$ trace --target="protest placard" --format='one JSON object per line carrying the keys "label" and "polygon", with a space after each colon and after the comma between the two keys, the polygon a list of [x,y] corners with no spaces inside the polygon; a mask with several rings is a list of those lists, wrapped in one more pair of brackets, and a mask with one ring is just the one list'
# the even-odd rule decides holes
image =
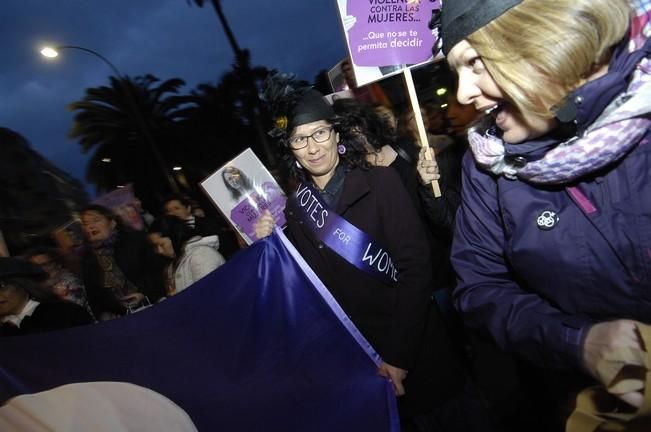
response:
{"label": "protest placard", "polygon": [[429,29],[428,25],[433,11],[441,8],[441,0],[337,0],[341,23],[343,27],[350,56],[351,64],[357,86],[361,86],[399,72],[407,66],[416,65],[433,60],[432,48],[438,37],[438,31]]}
{"label": "protest placard", "polygon": [[110,209],[119,217],[124,224],[135,230],[140,231],[144,229],[144,223],[138,209],[137,199],[135,195],[131,183],[96,198],[92,203],[101,205]]}
{"label": "protest placard", "polygon": [[265,210],[269,210],[273,216],[277,225],[281,227],[285,225],[284,211],[286,196],[273,177],[250,148],[248,148],[216,171],[200,183],[201,186],[214,204],[248,244],[253,243],[257,239],[254,228],[255,224]]}

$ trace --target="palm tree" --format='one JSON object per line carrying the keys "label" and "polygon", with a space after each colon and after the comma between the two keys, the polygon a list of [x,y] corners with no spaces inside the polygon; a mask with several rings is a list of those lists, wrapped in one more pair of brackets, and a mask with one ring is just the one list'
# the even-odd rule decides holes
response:
{"label": "palm tree", "polygon": [[106,191],[112,189],[118,184],[131,181],[151,192],[160,192],[160,184],[165,185],[167,180],[166,172],[162,172],[158,156],[171,161],[177,149],[173,138],[176,126],[170,114],[179,108],[181,101],[176,95],[180,87],[185,84],[183,80],[175,78],[160,83],[158,78],[148,75],[132,78],[127,76],[110,77],[110,85],[87,89],[84,98],[69,105],[70,109],[76,112],[70,137],[78,139],[83,152],[95,151],[89,162],[86,174],[88,181],[94,183],[99,191]]}
{"label": "palm tree", "polygon": [[[225,16],[222,9],[220,0],[210,0],[216,12],[233,50],[237,60],[240,64],[240,57],[244,55],[244,52],[240,48],[237,42]],[[185,0],[189,3],[193,3],[202,8],[206,1],[204,0]]]}
{"label": "palm tree", "polygon": [[[198,167],[211,172],[238,153],[248,147],[254,147],[258,139],[255,128],[251,124],[251,120],[246,109],[246,104],[249,91],[248,84],[236,69],[223,76],[219,85],[201,84],[187,96],[183,98],[183,107],[173,113],[173,117],[177,119],[182,128],[182,134],[185,139],[193,143],[192,152],[186,152],[184,157],[193,159],[184,161],[187,165]],[[261,84],[269,73],[265,67],[257,67],[250,70],[255,87]]]}
{"label": "palm tree", "polygon": [[[256,134],[258,147],[259,151],[263,152],[265,158],[271,166],[275,166],[275,158],[269,146],[261,116],[259,93],[259,89],[256,83],[256,68],[251,69],[250,64],[250,55],[249,51],[245,49],[241,49],[232,31],[221,6],[221,0],[209,0],[215,10],[226,35],[233,50],[236,61],[234,67],[234,72],[240,79],[243,91],[242,98],[244,111],[250,122]],[[208,0],[186,0],[187,3],[194,4],[202,8]]]}

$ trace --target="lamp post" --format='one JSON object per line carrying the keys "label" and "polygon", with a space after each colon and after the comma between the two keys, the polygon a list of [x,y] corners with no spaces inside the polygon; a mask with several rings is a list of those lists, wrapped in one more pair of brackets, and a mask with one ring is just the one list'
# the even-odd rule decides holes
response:
{"label": "lamp post", "polygon": [[61,45],[54,47],[45,47],[39,52],[44,56],[48,58],[54,58],[58,56],[60,50],[67,49],[79,50],[92,55],[98,58],[108,65],[117,78],[126,96],[126,99],[134,114],[136,122],[140,131],[149,145],[156,161],[159,167],[162,171],[169,185],[173,192],[178,193],[180,190],[165,161],[160,153],[143,117],[141,112],[130,90],[125,84],[127,76],[122,74],[115,65],[102,55],[94,50],[79,46],[71,45]]}

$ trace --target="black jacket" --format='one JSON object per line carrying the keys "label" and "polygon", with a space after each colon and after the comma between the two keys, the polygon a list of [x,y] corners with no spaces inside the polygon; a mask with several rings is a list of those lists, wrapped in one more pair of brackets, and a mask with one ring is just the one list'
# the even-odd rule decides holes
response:
{"label": "black jacket", "polygon": [[337,213],[387,247],[399,270],[398,283],[391,285],[382,282],[356,268],[315,239],[302,223],[294,196],[288,199],[286,210],[287,227],[285,233],[357,327],[385,362],[410,371],[405,383],[408,394],[400,399],[400,410],[403,415],[413,415],[419,412],[426,412],[446,401],[463,388],[465,374],[460,357],[454,350],[438,308],[431,298],[431,265],[428,241],[419,215],[394,168],[376,167],[366,171],[355,169],[346,175],[343,190],[336,208]]}
{"label": "black jacket", "polygon": [[[164,262],[154,251],[143,232],[120,231],[114,247],[114,257],[117,264],[128,280],[136,286],[140,292],[146,296],[152,303],[163,297],[165,292],[164,273]],[[94,314],[98,317],[104,312],[111,312],[117,314],[124,314],[126,310],[112,292],[103,287],[103,272],[92,250],[86,250],[82,258],[82,272],[84,284],[86,288],[89,302]]]}
{"label": "black jacket", "polygon": [[7,324],[0,325],[0,336],[13,336],[44,332],[68,328],[92,323],[93,319],[85,309],[73,303],[67,302],[43,302],[38,305],[31,316],[25,317],[19,327]]}
{"label": "black jacket", "polygon": [[435,198],[430,184],[417,186],[422,202],[422,207],[429,230],[432,247],[433,262],[437,263],[434,285],[438,288],[452,289],[456,284],[456,277],[450,261],[450,256],[456,213],[461,201],[461,163],[467,148],[467,143],[464,138],[457,138],[454,143],[435,156],[441,177],[439,181],[442,197]]}
{"label": "black jacket", "polygon": [[430,290],[429,248],[421,222],[408,195],[395,171],[391,168],[376,167],[366,171],[355,169],[346,174],[342,193],[336,208],[338,214],[387,247],[400,273],[398,283],[389,285],[378,280],[353,266],[327,247],[323,247],[301,223],[295,197],[289,199],[285,211],[287,222],[286,234],[355,324],[387,363],[406,369],[411,366],[423,330]]}

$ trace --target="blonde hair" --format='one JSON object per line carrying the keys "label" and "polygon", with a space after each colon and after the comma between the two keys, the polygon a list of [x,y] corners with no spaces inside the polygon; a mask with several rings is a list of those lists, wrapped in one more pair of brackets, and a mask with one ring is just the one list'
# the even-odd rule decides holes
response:
{"label": "blonde hair", "polygon": [[551,109],[599,67],[607,64],[614,46],[623,39],[628,28],[632,9],[628,0],[524,0],[520,3],[472,34],[467,39],[481,57],[496,83],[519,110],[550,118],[554,115]]}

